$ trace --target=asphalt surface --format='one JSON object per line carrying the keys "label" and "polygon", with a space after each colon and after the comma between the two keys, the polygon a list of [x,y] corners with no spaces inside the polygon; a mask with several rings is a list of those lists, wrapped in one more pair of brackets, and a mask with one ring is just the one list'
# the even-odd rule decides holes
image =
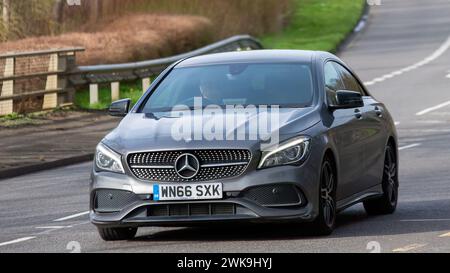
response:
{"label": "asphalt surface", "polygon": [[372,7],[368,25],[340,56],[353,67],[365,82],[373,95],[386,103],[397,123],[400,143],[400,199],[397,212],[393,215],[372,217],[366,215],[360,204],[340,213],[336,231],[329,237],[312,237],[296,227],[282,225],[197,228],[141,228],[133,241],[105,242],[100,239],[94,226],[88,222],[88,190],[90,163],[71,166],[0,181],[0,252],[219,252],[368,252],[372,251],[391,252],[450,252],[450,50],[450,0],[382,0],[382,5]]}

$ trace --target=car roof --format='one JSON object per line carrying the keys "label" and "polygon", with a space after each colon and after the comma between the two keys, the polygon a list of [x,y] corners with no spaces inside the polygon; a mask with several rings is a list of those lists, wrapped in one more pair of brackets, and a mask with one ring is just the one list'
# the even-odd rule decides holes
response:
{"label": "car roof", "polygon": [[241,63],[263,62],[267,63],[288,62],[296,62],[307,63],[311,62],[316,55],[324,55],[335,56],[329,53],[317,51],[295,50],[250,50],[248,51],[239,51],[220,53],[209,54],[188,58],[180,62],[176,67],[181,67],[198,66],[218,64]]}

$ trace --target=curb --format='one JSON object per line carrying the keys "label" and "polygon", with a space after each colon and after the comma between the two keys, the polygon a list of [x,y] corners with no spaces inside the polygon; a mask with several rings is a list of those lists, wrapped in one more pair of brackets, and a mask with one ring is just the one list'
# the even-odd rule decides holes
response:
{"label": "curb", "polygon": [[347,48],[351,43],[366,27],[368,23],[370,10],[370,6],[366,0],[366,2],[364,8],[361,15],[360,19],[354,27],[352,31],[347,35],[347,37],[343,39],[339,45],[335,48],[334,53],[338,55],[341,52]]}
{"label": "curb", "polygon": [[81,163],[93,160],[94,155],[93,153],[87,154],[65,158],[53,161],[14,168],[6,170],[0,171],[0,179],[10,178],[27,174],[41,171],[70,165],[74,164]]}

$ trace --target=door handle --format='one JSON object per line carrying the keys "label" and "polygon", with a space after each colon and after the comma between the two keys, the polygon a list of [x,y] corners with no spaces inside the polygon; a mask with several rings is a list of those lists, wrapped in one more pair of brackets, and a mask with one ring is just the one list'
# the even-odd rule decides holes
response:
{"label": "door handle", "polygon": [[360,110],[359,109],[355,109],[354,112],[354,114],[357,119],[361,119],[362,118],[362,114]]}
{"label": "door handle", "polygon": [[381,109],[377,106],[375,108],[375,112],[378,117],[382,117],[383,115],[383,113]]}

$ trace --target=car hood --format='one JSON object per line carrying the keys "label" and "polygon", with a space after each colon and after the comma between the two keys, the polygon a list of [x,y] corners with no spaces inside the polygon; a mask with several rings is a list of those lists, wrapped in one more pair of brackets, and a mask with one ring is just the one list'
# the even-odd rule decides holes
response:
{"label": "car hood", "polygon": [[[194,137],[177,140],[172,137],[172,126],[190,122],[194,119],[201,122],[204,126],[207,122],[214,123],[214,119],[225,120],[227,114],[216,114],[212,117],[195,113],[195,111],[185,111],[183,115],[176,117],[169,113],[157,113],[153,114],[135,113],[129,113],[120,123],[117,128],[107,135],[103,140],[104,143],[119,153],[124,154],[132,152],[156,150],[179,149],[223,148],[244,148],[251,149],[258,146],[261,142],[255,135],[246,134],[246,140],[235,141],[225,140],[233,134],[236,140],[236,132],[244,129],[248,132],[249,126],[266,114],[262,111],[247,115],[238,123],[237,121],[233,126],[226,125],[223,133],[222,140],[195,140]],[[316,124],[320,121],[320,116],[316,108],[310,107],[305,108],[279,108],[279,124],[266,132],[279,132],[280,140],[296,135]],[[201,137],[202,127],[198,129],[192,128],[192,136],[199,132]]]}

